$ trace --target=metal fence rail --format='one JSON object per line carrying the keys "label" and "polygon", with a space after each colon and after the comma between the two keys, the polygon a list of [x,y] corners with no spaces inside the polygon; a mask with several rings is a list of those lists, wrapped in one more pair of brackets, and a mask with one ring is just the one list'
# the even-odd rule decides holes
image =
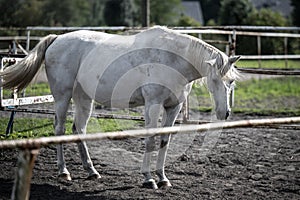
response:
{"label": "metal fence rail", "polygon": [[291,76],[299,76],[300,74],[300,70],[290,69],[283,69],[285,70],[279,69],[266,69],[248,68],[238,68],[239,71],[243,73],[256,74],[264,75],[268,75]]}
{"label": "metal fence rail", "polygon": [[[12,196],[13,199],[28,199],[29,195],[30,181],[35,159],[39,149],[43,146],[47,146],[52,144],[67,143],[72,143],[82,141],[89,141],[109,139],[120,139],[142,137],[167,134],[182,134],[192,132],[199,132],[208,130],[237,128],[242,127],[264,126],[280,124],[300,123],[300,117],[292,117],[288,118],[281,118],[265,119],[247,120],[211,123],[207,123],[199,125],[184,125],[172,127],[153,129],[130,130],[119,132],[100,133],[83,135],[56,136],[31,139],[0,141],[0,149],[10,149],[19,148],[22,150],[19,157],[18,163],[18,167],[23,169],[25,173],[21,174],[17,173]],[[181,33],[212,34],[221,34],[228,35],[228,41],[218,41],[218,43],[225,44],[227,48],[227,54],[235,54],[234,50],[237,35],[243,35],[257,37],[257,44],[258,52],[260,52],[260,37],[280,37],[284,38],[284,44],[287,45],[287,38],[300,38],[300,34],[296,33],[279,33],[270,31],[289,31],[300,32],[300,27],[253,27],[227,26],[225,27],[199,27],[195,28],[191,27],[174,27],[174,29]],[[18,40],[26,40],[26,46],[23,50],[29,51],[30,47],[30,40],[39,40],[39,37],[31,37],[31,31],[64,31],[85,30],[108,31],[139,31],[144,28],[136,27],[136,28],[120,26],[121,27],[28,27],[22,30],[27,31],[27,36],[23,37],[21,36],[8,38],[0,37],[0,41],[12,40],[16,42]],[[249,69],[239,68],[240,72],[247,73],[282,75],[300,75],[300,71],[296,70],[280,70],[270,69],[266,70],[260,69]],[[300,55],[265,55],[247,56],[246,54],[245,59],[299,59]],[[112,115],[112,118],[117,117]],[[0,28],[0,31],[4,29]]]}
{"label": "metal fence rail", "polygon": [[170,134],[181,134],[198,131],[197,132],[210,130],[235,128],[242,127],[264,126],[269,125],[293,123],[300,123],[300,117],[291,117],[289,118],[258,119],[254,120],[247,120],[224,122],[220,122],[197,125],[188,125],[171,127],[136,130],[132,130],[119,132],[99,133],[95,134],[79,135],[57,136],[32,139],[15,140],[5,141],[0,141],[0,149],[9,149],[18,148],[22,149],[18,158],[18,167],[12,193],[12,199],[29,199],[31,177],[36,157],[41,146],[47,146],[52,144],[71,143],[83,141],[91,141],[108,139],[112,139],[116,140],[148,136]]}
{"label": "metal fence rail", "polygon": [[210,130],[223,129],[228,129],[246,127],[252,127],[265,125],[284,124],[296,123],[300,123],[300,117],[291,117],[287,118],[280,118],[258,119],[250,120],[228,121],[201,124],[199,125],[183,125],[170,127],[158,128],[154,128],[135,130],[131,130],[112,132],[97,133],[93,134],[79,135],[73,135],[59,136],[45,137],[34,139],[8,140],[4,141],[0,141],[0,149],[14,149],[12,148],[31,149],[39,148],[42,146],[47,146],[53,144],[69,143],[73,143],[83,141],[91,141],[108,139],[115,140],[142,137],[146,137],[156,135],[174,134],[194,132],[198,132]]}
{"label": "metal fence rail", "polygon": [[[287,44],[288,38],[300,38],[300,27],[284,27],[262,26],[205,26],[203,27],[169,27],[181,33],[192,34],[198,34],[200,38],[202,34],[217,35],[215,34],[228,35],[228,41],[217,41],[217,43],[222,43],[226,45],[227,54],[235,54],[235,45],[237,36],[252,36],[257,38],[257,55],[252,56],[248,55],[244,55],[243,59],[300,59],[300,55],[287,55]],[[104,27],[56,27],[34,26],[30,26],[26,28],[7,28],[10,30],[21,30],[26,32],[26,36],[6,37],[0,37],[0,41],[9,41],[7,40],[16,41],[21,40],[26,41],[26,46],[25,48],[28,52],[30,49],[30,41],[39,39],[39,37],[31,36],[33,31],[66,32],[80,30],[108,31],[134,33],[146,29],[145,27],[128,27],[124,26]],[[284,38],[284,55],[277,55],[273,57],[273,55],[260,55],[261,49],[261,37],[269,37]],[[210,43],[216,43],[216,41],[209,40]],[[0,31],[7,29],[0,27]]]}

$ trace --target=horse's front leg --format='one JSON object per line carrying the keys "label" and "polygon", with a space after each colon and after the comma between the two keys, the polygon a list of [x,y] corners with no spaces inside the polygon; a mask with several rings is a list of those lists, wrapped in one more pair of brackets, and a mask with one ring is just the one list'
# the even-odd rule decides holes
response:
{"label": "horse's front leg", "polygon": [[[77,144],[80,155],[82,161],[83,167],[88,173],[89,174],[87,179],[88,179],[92,180],[101,178],[100,174],[98,173],[94,167],[89,154],[88,149],[86,142],[82,141],[78,143]],[[76,134],[81,134],[77,132],[77,129],[75,124],[73,124],[73,133]]]}
{"label": "horse's front leg", "polygon": [[158,186],[160,188],[170,187],[171,185],[171,184],[168,178],[166,177],[164,168],[165,166],[165,162],[169,145],[170,137],[171,135],[169,134],[167,135],[165,135],[161,136],[161,140],[160,147],[157,160],[156,169],[156,173],[159,179]]}
{"label": "horse's front leg", "polygon": [[[85,135],[86,134],[86,130],[87,124],[91,114],[92,110],[93,101],[82,91],[80,86],[76,87],[76,88],[73,93],[73,98],[75,105],[75,114],[74,123],[72,128],[73,134],[81,134]],[[89,179],[96,179],[101,178],[101,177],[94,167],[89,154],[87,145],[85,141],[82,141],[77,144],[80,155],[84,169],[89,173],[88,178]]]}
{"label": "horse's front leg", "polygon": [[[157,186],[155,181],[152,177],[151,172],[151,158],[152,154],[155,149],[155,143],[154,136],[150,137],[145,140],[145,151],[141,171],[144,176],[145,179],[143,185],[144,188],[157,189]],[[156,128],[157,126],[159,116],[160,112],[162,106],[159,104],[150,104],[149,102],[148,106],[146,103],[145,108],[145,127],[148,128]]]}
{"label": "horse's front leg", "polygon": [[[169,145],[171,134],[166,134],[168,135],[163,135],[161,136],[160,147],[158,155],[157,163],[156,168],[156,173],[159,179],[158,186],[160,188],[170,187],[172,185],[171,184],[167,177],[166,177],[164,168],[165,166],[165,162]],[[182,104],[176,105],[178,106],[167,108],[166,110],[163,121],[163,126],[165,127],[169,126],[173,126],[176,119],[182,107]]]}

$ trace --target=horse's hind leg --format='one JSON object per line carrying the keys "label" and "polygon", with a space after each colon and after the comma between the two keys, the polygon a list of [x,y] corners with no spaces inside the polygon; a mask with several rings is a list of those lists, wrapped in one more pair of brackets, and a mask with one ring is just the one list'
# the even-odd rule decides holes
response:
{"label": "horse's hind leg", "polygon": [[[152,154],[155,149],[155,136],[154,136],[147,138],[145,141],[145,147],[146,147],[144,155],[142,167],[141,171],[145,178],[143,185],[144,188],[157,189],[157,186],[151,174],[151,167],[150,169],[151,163],[151,158]],[[163,107],[159,104],[155,104],[146,101],[145,110],[145,127],[148,128],[156,128],[157,126],[159,116],[161,107]]]}
{"label": "horse's hind leg", "polygon": [[[64,135],[65,133],[65,128],[66,116],[68,108],[69,103],[71,98],[71,92],[69,95],[67,91],[66,91],[64,95],[59,97],[59,98],[54,95],[55,99],[55,111],[56,109],[55,116],[55,135],[59,136],[60,135]],[[57,148],[57,162],[59,173],[59,178],[61,178],[67,180],[71,180],[71,177],[69,172],[66,167],[63,151],[63,145],[58,143]]]}
{"label": "horse's hind leg", "polygon": [[[92,111],[92,107],[93,103],[92,99],[88,97],[82,89],[80,85],[77,85],[73,93],[73,98],[75,105],[75,116],[73,125],[72,130],[73,130],[73,134],[86,134],[86,129],[88,121]],[[94,167],[89,154],[87,145],[85,141],[82,141],[77,144],[83,165],[84,169],[88,171],[89,174],[88,179],[96,179],[101,178],[101,177]]]}
{"label": "horse's hind leg", "polygon": [[[170,134],[166,135],[162,135],[161,137],[161,140],[160,147],[158,155],[156,169],[156,173],[159,179],[158,186],[160,188],[170,187],[171,186],[170,182],[166,176],[165,173],[164,169],[167,152],[169,146],[170,138]],[[166,112],[164,116],[163,125],[165,127],[169,126],[173,126],[176,119],[182,107],[182,104],[180,104],[174,107],[166,108]]]}

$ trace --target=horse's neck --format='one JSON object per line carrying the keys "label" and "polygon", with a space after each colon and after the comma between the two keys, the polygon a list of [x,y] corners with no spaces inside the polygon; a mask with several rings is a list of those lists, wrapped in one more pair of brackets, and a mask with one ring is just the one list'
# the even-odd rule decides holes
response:
{"label": "horse's neck", "polygon": [[200,78],[208,76],[208,74],[210,67],[206,62],[207,61],[218,58],[222,58],[222,52],[219,51],[219,50],[212,46],[200,40],[196,39],[194,40],[193,40],[190,46],[189,52],[191,52],[191,56],[190,60],[191,62],[195,67],[198,70],[200,77],[197,78]]}

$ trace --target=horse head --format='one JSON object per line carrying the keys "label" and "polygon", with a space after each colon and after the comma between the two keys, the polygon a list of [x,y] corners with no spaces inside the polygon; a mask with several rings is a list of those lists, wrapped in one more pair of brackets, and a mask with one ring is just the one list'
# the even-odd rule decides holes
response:
{"label": "horse head", "polygon": [[220,120],[226,120],[229,116],[231,112],[230,103],[230,95],[234,87],[234,82],[238,77],[238,73],[233,64],[238,61],[240,57],[239,56],[235,56],[224,59],[220,60],[218,58],[206,61],[206,62],[210,67],[208,72],[207,81],[209,92],[212,94],[215,105],[216,116]]}

